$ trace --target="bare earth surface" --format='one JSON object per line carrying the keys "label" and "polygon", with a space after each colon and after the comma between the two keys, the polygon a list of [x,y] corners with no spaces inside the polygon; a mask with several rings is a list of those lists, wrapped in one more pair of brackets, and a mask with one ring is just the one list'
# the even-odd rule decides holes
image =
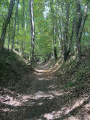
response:
{"label": "bare earth surface", "polygon": [[22,81],[20,81],[12,86],[7,86],[4,88],[0,88],[0,120],[90,120],[90,109],[89,92],[86,88],[82,91],[75,88],[74,87],[65,89],[64,86],[65,82],[66,84],[66,79],[63,78],[63,80],[59,77],[52,73],[49,73],[48,70],[44,70],[47,69],[48,69],[48,64],[45,66],[46,65],[37,67],[37,72],[34,72],[32,75],[30,74],[25,75],[25,76]]}

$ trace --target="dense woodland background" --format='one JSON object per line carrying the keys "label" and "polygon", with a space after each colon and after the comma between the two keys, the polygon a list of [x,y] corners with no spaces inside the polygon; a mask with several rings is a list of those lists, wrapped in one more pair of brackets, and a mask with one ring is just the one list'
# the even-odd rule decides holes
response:
{"label": "dense woodland background", "polygon": [[89,28],[90,22],[90,4],[89,0],[67,0],[69,1],[63,0],[43,0],[39,1],[35,0],[10,0],[4,1],[6,0],[1,0],[0,3],[0,37],[1,35],[0,42],[0,50],[1,52],[3,47],[4,47],[8,49],[14,50],[18,52],[25,58],[31,60],[34,56],[34,59],[48,59],[52,57],[56,58],[61,57],[66,61],[68,56],[73,52],[76,54],[77,58],[81,59],[81,49],[82,49],[86,46],[90,46],[90,26]]}

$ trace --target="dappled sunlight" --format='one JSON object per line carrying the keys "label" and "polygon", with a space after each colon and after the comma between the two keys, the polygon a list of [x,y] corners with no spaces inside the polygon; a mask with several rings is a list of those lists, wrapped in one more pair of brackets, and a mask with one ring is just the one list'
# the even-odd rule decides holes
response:
{"label": "dappled sunlight", "polygon": [[44,80],[46,79],[43,77],[37,79],[41,81]]}
{"label": "dappled sunlight", "polygon": [[15,106],[21,106],[21,102],[19,101],[17,101],[19,100],[15,98],[10,96],[11,95],[3,95],[1,96],[0,94],[0,102],[8,105]]}
{"label": "dappled sunlight", "polygon": [[40,91],[34,94],[35,95],[30,95],[29,98],[32,99],[36,100],[48,98],[49,99],[53,99],[53,95],[49,94],[45,94],[47,93]]}
{"label": "dappled sunlight", "polygon": [[35,71],[39,73],[53,73],[57,71],[60,67],[63,62],[58,61],[54,66],[53,64],[53,67],[45,69],[44,70],[44,66],[43,65],[43,69],[39,70],[41,69],[35,68],[34,69]]}
{"label": "dappled sunlight", "polygon": [[63,112],[64,111],[54,111],[51,113],[44,114],[44,118],[47,118],[47,120],[52,120],[56,118],[59,118],[60,116]]}
{"label": "dappled sunlight", "polygon": [[79,118],[72,116],[70,117],[63,120],[81,120]]}
{"label": "dappled sunlight", "polygon": [[37,80],[42,81],[44,81],[53,80],[53,76],[43,76],[45,77],[42,76],[40,77],[38,77]]}
{"label": "dappled sunlight", "polygon": [[16,112],[18,110],[7,108],[0,108],[0,111],[5,112]]}
{"label": "dappled sunlight", "polygon": [[84,103],[88,98],[87,96],[87,98],[83,98],[76,101],[74,104],[70,106],[66,109],[65,114],[67,114],[71,111],[77,107],[78,107]]}
{"label": "dappled sunlight", "polygon": [[[16,107],[19,106],[29,106],[27,105],[32,106],[37,102],[37,100],[42,100],[42,101],[43,102],[39,101],[38,102],[38,105],[42,105],[45,99],[53,99],[57,96],[63,95],[64,94],[59,91],[48,91],[47,93],[40,91],[37,92],[33,94],[27,95],[20,94],[16,93],[13,91],[6,89],[2,89],[2,91],[0,93],[0,101],[2,104],[6,104],[7,105]],[[5,110],[8,111],[8,108]]]}
{"label": "dappled sunlight", "polygon": [[36,80],[43,81],[50,80],[52,79],[45,79],[45,77],[40,77]]}
{"label": "dappled sunlight", "polygon": [[90,115],[87,115],[87,118],[90,120]]}
{"label": "dappled sunlight", "polygon": [[[18,94],[7,89],[8,90],[4,89],[8,92],[6,92],[3,94],[1,94],[5,91],[3,90],[1,91],[0,96],[0,102],[7,105],[14,106],[24,106],[28,105],[32,106],[36,103],[32,101],[34,100],[38,100],[40,99],[44,100],[45,98],[52,99],[54,98],[54,96],[50,94],[47,93],[47,94],[44,92],[40,91],[32,95],[33,94],[29,95],[26,95]],[[39,103],[40,106],[42,103]]]}
{"label": "dappled sunlight", "polygon": [[42,70],[34,68],[35,71],[41,73],[46,73],[50,72],[50,69],[44,70]]}
{"label": "dappled sunlight", "polygon": [[17,99],[17,96],[20,94],[14,93],[16,92],[3,88],[5,89],[1,89],[0,94],[0,102],[7,105],[16,106],[21,106],[21,102]]}
{"label": "dappled sunlight", "polygon": [[[44,118],[46,118],[48,120],[53,120],[57,118],[61,118],[66,115],[67,115],[72,111],[76,109],[78,107],[82,105],[83,105],[83,103],[89,98],[83,98],[76,101],[76,102],[71,105],[68,105],[68,108],[67,106],[60,109],[62,110],[56,111],[51,112],[53,113],[48,113],[44,114]],[[63,120],[80,120],[76,117],[72,116],[66,119]],[[88,116],[89,116],[89,115],[88,114]]]}
{"label": "dappled sunlight", "polygon": [[67,92],[62,91],[62,90],[57,91],[53,90],[55,91],[49,91],[49,93],[55,96],[55,97],[65,95],[69,94],[70,96],[70,92],[69,91]]}
{"label": "dappled sunlight", "polygon": [[55,96],[59,96],[63,95],[63,93],[59,91],[50,91],[48,92]]}
{"label": "dappled sunlight", "polygon": [[[19,94],[13,91],[6,89],[2,89],[0,92],[0,102],[3,104],[14,107],[27,106],[34,106],[36,104],[39,106],[43,105],[46,100],[50,100],[62,95],[65,94],[62,90],[58,91],[51,91],[45,92],[39,91],[35,93],[31,94],[25,94],[27,95],[21,94]],[[2,108],[3,111],[10,111],[9,108]]]}
{"label": "dappled sunlight", "polygon": [[40,72],[35,71],[34,74],[38,76],[43,75],[43,74],[44,73]]}
{"label": "dappled sunlight", "polygon": [[48,67],[51,62],[50,59],[47,63],[42,66],[40,66],[41,68]]}
{"label": "dappled sunlight", "polygon": [[57,87],[56,85],[49,85],[48,89],[49,87],[49,89],[53,89]]}
{"label": "dappled sunlight", "polygon": [[89,103],[85,105],[85,109],[90,111],[90,101]]}
{"label": "dappled sunlight", "polygon": [[67,64],[69,64],[71,61],[76,59],[76,56],[72,56],[66,63]]}
{"label": "dappled sunlight", "polygon": [[51,72],[55,72],[56,71],[60,68],[61,64],[57,62],[53,67]]}

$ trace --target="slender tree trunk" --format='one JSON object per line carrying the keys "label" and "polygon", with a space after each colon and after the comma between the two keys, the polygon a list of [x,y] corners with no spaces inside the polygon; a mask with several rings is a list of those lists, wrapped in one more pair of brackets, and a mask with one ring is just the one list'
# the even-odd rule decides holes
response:
{"label": "slender tree trunk", "polygon": [[53,38],[54,46],[54,58],[57,59],[57,53],[56,42],[57,44],[56,39],[56,27],[54,25],[54,38],[53,36],[54,40]]}
{"label": "slender tree trunk", "polygon": [[75,16],[73,20],[73,21],[72,25],[73,23],[72,27],[72,31],[69,44],[68,54],[68,56],[71,50],[72,44],[74,33],[75,20]]}
{"label": "slender tree trunk", "polygon": [[77,54],[78,59],[80,60],[81,58],[81,39],[83,31],[84,25],[86,20],[87,14],[87,6],[85,6],[84,14],[83,14],[81,23],[78,34],[76,40]]}
{"label": "slender tree trunk", "polygon": [[[22,28],[24,31],[25,25],[25,1],[23,0],[23,13],[22,17],[23,15],[22,20]],[[24,54],[24,46],[25,42],[22,38],[21,45],[21,53],[23,57]]]}
{"label": "slender tree trunk", "polygon": [[[17,12],[17,35],[19,32],[19,9]],[[19,4],[19,0],[18,1],[18,6]]]}
{"label": "slender tree trunk", "polygon": [[77,59],[79,54],[79,59],[81,59],[81,39],[77,39],[80,27],[82,19],[82,14],[81,10],[80,1],[78,0],[76,0],[76,12],[75,25],[75,32],[76,46],[76,53]]}
{"label": "slender tree trunk", "polygon": [[15,0],[10,0],[10,3],[7,16],[3,24],[2,29],[0,41],[0,54],[1,54],[4,46],[5,40],[5,38],[7,27],[10,22],[10,20],[12,16],[13,9],[15,2]]}
{"label": "slender tree trunk", "polygon": [[9,51],[10,41],[10,24],[9,22],[9,27],[8,38],[8,49]]}
{"label": "slender tree trunk", "polygon": [[[62,46],[61,45],[62,38],[61,25],[61,20],[59,15],[59,19],[56,19],[56,30],[58,42],[60,50],[60,54],[61,52],[62,47],[61,49]],[[59,14],[59,3],[60,5],[59,1],[57,1],[56,6],[56,15]]]}
{"label": "slender tree trunk", "polygon": [[63,3],[61,3],[61,21],[59,17],[59,20],[60,27],[61,37],[61,42],[60,40],[61,46],[60,45],[61,48],[61,54],[63,57],[63,51],[64,47],[63,43],[64,37],[64,23],[63,14],[64,16],[63,11]]}
{"label": "slender tree trunk", "polygon": [[27,13],[25,13],[25,35],[26,35],[27,23]]}
{"label": "slender tree trunk", "polygon": [[30,25],[31,39],[31,67],[33,62],[34,58],[34,44],[35,36],[35,32],[34,21],[33,8],[33,0],[31,0],[29,1],[29,5],[30,19]]}
{"label": "slender tree trunk", "polygon": [[57,44],[56,39],[56,35],[57,29],[56,31],[57,27],[56,29],[57,25],[57,22],[55,14],[53,7],[53,1],[50,1],[50,4],[52,17],[53,30],[53,43],[54,49],[53,50],[54,54],[54,58],[57,59],[57,53],[56,42]]}
{"label": "slender tree trunk", "polygon": [[24,28],[25,24],[25,1],[23,0],[23,11],[22,24],[22,28]]}
{"label": "slender tree trunk", "polygon": [[16,23],[18,12],[18,8],[19,0],[17,0],[17,3],[15,16],[14,21],[15,19],[14,24],[14,28],[12,41],[12,45],[11,49],[13,52],[15,39],[16,27]]}
{"label": "slender tree trunk", "polygon": [[70,5],[67,0],[66,5],[66,15],[65,28],[63,36],[64,34],[63,38],[64,36],[63,42],[64,46],[63,44],[63,53],[64,61],[66,61],[68,56],[67,50],[68,42],[68,29],[69,25],[68,27],[69,19],[69,9]]}

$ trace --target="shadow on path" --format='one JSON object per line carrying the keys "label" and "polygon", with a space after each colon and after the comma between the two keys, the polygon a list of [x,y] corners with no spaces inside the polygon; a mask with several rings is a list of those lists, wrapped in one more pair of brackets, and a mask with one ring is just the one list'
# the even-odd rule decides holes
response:
{"label": "shadow on path", "polygon": [[[10,86],[6,88],[4,88],[0,87],[0,120],[65,120],[89,120],[90,108],[89,96],[87,92],[84,93],[80,91],[80,92],[76,93],[75,89],[68,90],[64,90],[62,86],[63,86],[62,82],[55,76],[51,74],[39,73],[33,73],[33,75],[26,75],[23,79],[23,80],[15,84],[15,86]],[[84,115],[81,114],[83,111]],[[58,85],[58,84],[60,84],[59,88]]]}

